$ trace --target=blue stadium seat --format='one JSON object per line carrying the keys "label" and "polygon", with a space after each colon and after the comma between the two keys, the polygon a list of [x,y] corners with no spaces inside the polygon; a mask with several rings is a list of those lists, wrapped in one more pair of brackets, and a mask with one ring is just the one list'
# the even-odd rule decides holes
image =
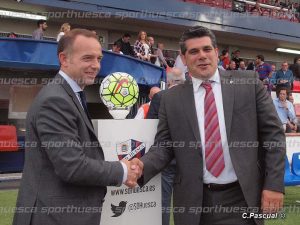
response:
{"label": "blue stadium seat", "polygon": [[286,155],[285,160],[285,171],[284,180],[285,186],[291,186],[300,185],[300,176],[297,176],[291,173],[289,161],[288,160]]}
{"label": "blue stadium seat", "polygon": [[291,169],[292,167],[292,173],[295,175],[300,176],[300,152],[296,153],[294,153],[292,157],[292,164]]}

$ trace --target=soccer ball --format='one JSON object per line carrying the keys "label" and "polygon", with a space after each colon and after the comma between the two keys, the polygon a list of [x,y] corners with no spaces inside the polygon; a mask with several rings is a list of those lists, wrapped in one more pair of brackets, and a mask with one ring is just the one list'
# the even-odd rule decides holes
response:
{"label": "soccer ball", "polygon": [[109,109],[118,108],[126,108],[131,106],[135,104],[138,98],[139,93],[139,89],[137,84],[133,77],[130,75],[126,73],[122,72],[114,72],[105,77],[100,86],[99,93],[100,91],[100,96],[103,102]]}

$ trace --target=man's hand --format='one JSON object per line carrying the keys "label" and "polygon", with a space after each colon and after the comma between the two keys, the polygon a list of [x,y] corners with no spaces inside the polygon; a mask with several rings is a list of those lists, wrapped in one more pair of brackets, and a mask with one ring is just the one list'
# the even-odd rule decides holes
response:
{"label": "man's hand", "polygon": [[131,187],[131,188],[136,186],[137,184],[137,180],[142,174],[143,168],[143,164],[140,160],[135,158],[136,159],[134,159],[130,161],[123,159],[122,162],[126,164],[128,172],[127,177],[127,179],[125,183],[126,186]]}
{"label": "man's hand", "polygon": [[263,212],[266,213],[271,213],[278,212],[283,206],[283,193],[279,192],[272,191],[268,190],[263,190],[262,194],[261,203],[261,207]]}

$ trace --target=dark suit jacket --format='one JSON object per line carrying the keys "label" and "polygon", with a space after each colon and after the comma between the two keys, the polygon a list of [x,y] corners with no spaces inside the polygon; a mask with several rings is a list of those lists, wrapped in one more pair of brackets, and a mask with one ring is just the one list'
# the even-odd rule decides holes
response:
{"label": "dark suit jacket", "polygon": [[[26,123],[26,140],[27,146],[25,152],[25,164],[17,201],[17,207],[32,207],[37,212],[25,213],[15,213],[13,225],[42,225],[65,224],[80,225],[86,224],[93,225],[99,225],[101,215],[100,210],[106,191],[106,186],[111,186],[122,185],[123,169],[120,162],[105,162],[102,149],[95,134],[92,126],[75,94],[65,80],[58,74],[54,80],[53,84],[45,86],[39,93],[32,105],[28,113]],[[56,213],[50,212],[51,208],[56,209]],[[71,211],[66,211],[68,206]],[[92,211],[90,207],[95,207]]]}
{"label": "dark suit jacket", "polygon": [[159,92],[154,95],[151,101],[149,109],[147,116],[147,119],[158,119],[159,108],[160,106],[161,97],[166,90],[163,90]]}
{"label": "dark suit jacket", "polygon": [[[261,207],[261,193],[263,189],[284,192],[284,167],[285,145],[285,135],[271,99],[265,88],[254,72],[249,71],[241,73],[237,71],[220,71],[225,122],[231,160],[246,201],[249,207]],[[139,181],[140,185],[147,183],[152,177],[158,173],[175,157],[177,165],[177,170],[174,182],[174,207],[184,207],[184,213],[175,213],[174,220],[176,225],[199,225],[201,214],[193,213],[190,207],[202,207],[203,179],[203,160],[200,136],[195,106],[192,82],[187,81],[182,85],[178,85],[167,91],[162,97],[160,106],[158,130],[155,139],[155,144],[142,159],[144,166],[143,176]],[[263,221],[256,221],[259,225]]]}

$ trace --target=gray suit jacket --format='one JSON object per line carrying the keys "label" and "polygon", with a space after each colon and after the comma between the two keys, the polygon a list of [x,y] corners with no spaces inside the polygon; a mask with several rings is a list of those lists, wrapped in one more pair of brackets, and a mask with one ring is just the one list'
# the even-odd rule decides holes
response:
{"label": "gray suit jacket", "polygon": [[65,80],[58,74],[52,83],[44,87],[39,93],[28,112],[26,124],[26,137],[25,164],[20,188],[17,201],[17,207],[26,207],[31,208],[34,212],[16,212],[13,224],[20,225],[75,224],[81,225],[85,224],[94,225],[99,225],[100,221],[102,203],[106,192],[106,186],[116,186],[122,184],[123,170],[122,165],[118,162],[105,162],[102,149],[95,134],[92,126],[75,94]]}
{"label": "gray suit jacket", "polygon": [[[220,71],[225,122],[231,159],[243,193],[249,207],[260,207],[262,189],[284,192],[284,171],[285,137],[282,127],[269,94],[253,72],[224,71]],[[144,163],[144,175],[139,181],[140,185],[147,183],[153,176],[159,172],[175,157],[177,164],[177,172],[174,182],[174,207],[184,207],[184,213],[175,213],[174,218],[176,225],[188,224],[193,225],[199,225],[201,213],[195,214],[190,207],[202,207],[203,181],[203,156],[202,156],[200,135],[195,108],[192,82],[188,81],[184,84],[176,86],[166,92],[162,97],[159,114],[159,123],[154,145],[142,159]],[[279,145],[275,148],[274,143]],[[261,220],[256,223],[261,224]]]}

